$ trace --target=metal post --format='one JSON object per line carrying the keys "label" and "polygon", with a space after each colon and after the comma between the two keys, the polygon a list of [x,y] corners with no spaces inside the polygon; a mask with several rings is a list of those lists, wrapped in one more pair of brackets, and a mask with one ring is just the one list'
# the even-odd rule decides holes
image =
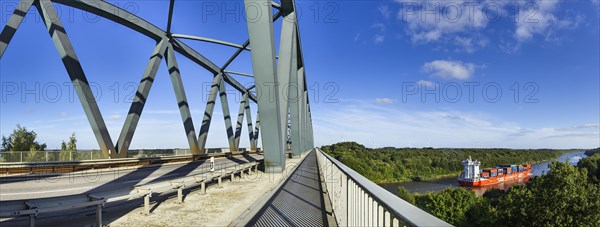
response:
{"label": "metal post", "polygon": [[29,221],[30,227],[34,227],[35,225],[35,214],[30,214]]}
{"label": "metal post", "polygon": [[202,195],[206,194],[206,185],[205,181],[202,181],[201,184],[201,194],[204,194]]}
{"label": "metal post", "polygon": [[23,162],[23,152],[20,152],[20,162]]}
{"label": "metal post", "polygon": [[98,204],[96,207],[96,226],[100,227],[103,226],[102,223],[102,204]]}
{"label": "metal post", "polygon": [[179,187],[177,191],[178,197],[178,201],[176,202],[180,203],[183,203],[183,187]]}
{"label": "metal post", "polygon": [[222,188],[222,176],[219,176],[218,179],[218,187],[221,188]]}
{"label": "metal post", "polygon": [[150,201],[151,193],[150,193],[144,196],[144,209],[145,215],[149,215],[150,213]]}

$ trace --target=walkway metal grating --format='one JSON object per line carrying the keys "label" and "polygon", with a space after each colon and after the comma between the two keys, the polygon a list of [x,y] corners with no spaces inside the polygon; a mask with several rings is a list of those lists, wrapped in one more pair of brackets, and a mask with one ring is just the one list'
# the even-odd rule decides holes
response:
{"label": "walkway metal grating", "polygon": [[305,159],[293,174],[282,186],[279,190],[256,215],[250,222],[250,226],[327,226],[327,220],[324,205],[324,201],[322,196],[316,157],[315,152],[311,152]]}

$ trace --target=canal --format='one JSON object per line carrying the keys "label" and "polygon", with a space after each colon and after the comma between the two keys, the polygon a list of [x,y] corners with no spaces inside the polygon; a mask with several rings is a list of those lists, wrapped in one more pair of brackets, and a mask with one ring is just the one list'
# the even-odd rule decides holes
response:
{"label": "canal", "polygon": [[[446,178],[424,181],[419,181],[396,183],[379,184],[383,187],[394,194],[396,194],[398,186],[402,186],[412,193],[418,193],[423,194],[429,192],[434,192],[441,191],[447,188],[453,188],[460,187],[457,181],[457,177],[449,177],[451,178]],[[494,188],[507,190],[510,187],[517,184],[524,184],[529,178],[510,181],[488,186],[471,188],[476,194],[481,195],[487,190]],[[557,158],[556,161],[565,162],[568,160],[571,165],[576,165],[580,159],[586,157],[586,156],[583,151],[573,152],[567,153]],[[532,165],[531,176],[539,176],[548,172],[550,162],[541,162]]]}

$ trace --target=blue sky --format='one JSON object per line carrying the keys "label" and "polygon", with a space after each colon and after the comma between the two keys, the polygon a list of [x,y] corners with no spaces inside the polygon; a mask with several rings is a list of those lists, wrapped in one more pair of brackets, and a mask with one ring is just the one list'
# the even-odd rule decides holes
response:
{"label": "blue sky", "polygon": [[[424,147],[592,148],[600,146],[600,32],[598,1],[426,1],[297,1],[302,44],[311,97],[316,145],[324,145],[342,141],[356,141],[370,146]],[[50,148],[59,148],[60,142],[76,132],[81,149],[98,147],[78,99],[74,94],[65,70],[44,26],[33,8],[17,32],[0,62],[1,102],[0,133],[6,137],[18,123],[36,131],[41,142],[46,142]],[[103,18],[55,4],[87,76],[94,85],[99,105],[112,137],[116,141],[129,107],[130,94],[135,90],[155,44],[153,40]],[[176,1],[172,29],[176,33],[216,38],[241,44],[248,38],[242,1]],[[187,146],[171,83],[163,61],[158,73],[132,143],[132,148],[167,148]],[[177,55],[196,130],[199,129],[211,74],[182,56]],[[130,11],[161,28],[166,29],[168,1],[108,1]],[[184,41],[221,66],[236,49],[191,41]],[[227,145],[220,104],[216,106],[207,147],[221,147]],[[245,52],[230,66],[231,70],[251,73],[250,54]],[[17,2],[8,0],[1,3],[0,24],[3,28]],[[233,115],[237,110],[236,99],[231,92],[229,105]],[[236,77],[242,84],[252,84],[251,78]],[[248,146],[248,137],[242,136],[241,146]],[[275,32],[278,41],[279,28]]]}

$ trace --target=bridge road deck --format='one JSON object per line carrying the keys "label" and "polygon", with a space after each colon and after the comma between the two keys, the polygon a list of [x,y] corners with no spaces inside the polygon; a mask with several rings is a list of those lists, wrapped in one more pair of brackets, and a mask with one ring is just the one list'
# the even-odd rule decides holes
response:
{"label": "bridge road deck", "polygon": [[301,164],[274,195],[249,222],[249,226],[328,226],[326,209],[321,186],[315,152],[313,150],[305,159]]}

